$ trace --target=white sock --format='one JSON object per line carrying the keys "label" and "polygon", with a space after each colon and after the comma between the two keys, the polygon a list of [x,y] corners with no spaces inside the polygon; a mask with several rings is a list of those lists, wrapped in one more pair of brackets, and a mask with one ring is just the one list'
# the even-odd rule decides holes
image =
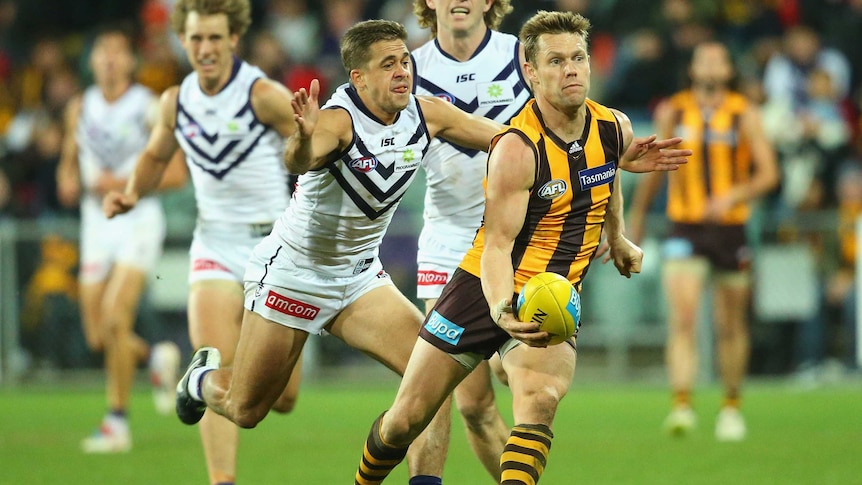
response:
{"label": "white sock", "polygon": [[202,385],[204,376],[209,372],[215,370],[215,368],[209,367],[200,367],[192,370],[188,383],[188,391],[193,399],[203,402],[204,400],[201,394]]}

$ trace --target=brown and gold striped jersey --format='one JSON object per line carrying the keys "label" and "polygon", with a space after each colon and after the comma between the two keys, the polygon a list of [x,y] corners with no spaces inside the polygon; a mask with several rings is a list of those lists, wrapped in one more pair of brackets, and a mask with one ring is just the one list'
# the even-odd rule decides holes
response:
{"label": "brown and gold striped jersey", "polygon": [[[532,147],[536,158],[536,176],[530,194],[526,216],[521,230],[515,239],[511,262],[515,271],[515,292],[519,291],[525,282],[533,275],[546,271],[554,272],[565,276],[578,288],[586,273],[593,255],[599,244],[607,206],[612,193],[622,149],[622,132],[618,121],[610,109],[590,100],[586,101],[587,112],[583,137],[567,144],[546,128],[535,101],[531,100],[510,122],[510,128],[497,136],[492,143],[491,152],[502,134],[516,133]],[[484,223],[478,231],[472,247],[465,256],[460,267],[476,276],[480,276],[480,260],[484,245]]]}
{"label": "brown and gold striped jersey", "polygon": [[[737,184],[746,182],[751,177],[751,166],[749,142],[743,134],[741,127],[742,116],[749,106],[746,98],[738,93],[728,93],[719,107],[710,113],[699,108],[692,92],[687,90],[676,94],[669,99],[674,115],[674,135],[682,137],[684,142],[677,148],[691,149],[693,153],[686,165],[669,174],[667,214],[672,221],[683,223],[704,223],[704,212],[709,198],[727,193]],[[721,220],[720,224],[735,225],[744,224],[748,219],[750,211],[748,204],[738,204]]]}

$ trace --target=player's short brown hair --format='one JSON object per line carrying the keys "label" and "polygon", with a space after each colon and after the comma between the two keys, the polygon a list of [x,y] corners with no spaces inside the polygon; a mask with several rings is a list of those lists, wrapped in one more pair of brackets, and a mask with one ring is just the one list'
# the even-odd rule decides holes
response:
{"label": "player's short brown hair", "polygon": [[[494,30],[498,29],[504,17],[510,13],[513,9],[511,4],[511,0],[495,0],[488,11],[484,13],[484,19],[485,23],[490,29]],[[436,11],[429,8],[426,3],[426,0],[414,0],[413,5],[413,9],[414,13],[417,17],[419,25],[424,28],[430,28],[432,36],[436,37],[437,33],[437,20]]]}
{"label": "player's short brown hair", "polygon": [[406,42],[407,32],[403,25],[397,22],[386,20],[367,20],[353,25],[342,38],[340,43],[342,63],[348,73],[354,69],[358,69],[364,66],[371,60],[370,53],[370,46],[379,41],[401,40]]}
{"label": "player's short brown hair", "polygon": [[519,38],[524,47],[526,60],[534,64],[537,56],[539,47],[538,42],[541,35],[550,34],[561,34],[570,33],[580,35],[586,43],[591,25],[589,20],[579,14],[570,12],[548,11],[540,10],[521,27]]}
{"label": "player's short brown hair", "polygon": [[182,34],[185,30],[185,25],[188,14],[193,11],[201,15],[225,14],[228,18],[229,30],[231,34],[244,35],[251,24],[251,8],[249,0],[177,0],[171,15],[171,25],[175,32]]}

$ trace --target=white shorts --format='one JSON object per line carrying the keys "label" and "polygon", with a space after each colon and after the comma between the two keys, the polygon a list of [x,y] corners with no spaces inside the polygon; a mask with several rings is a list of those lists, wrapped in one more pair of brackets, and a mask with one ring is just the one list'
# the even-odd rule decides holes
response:
{"label": "white shorts", "polygon": [[127,213],[108,219],[104,216],[100,203],[96,199],[86,198],[81,203],[80,260],[79,280],[83,283],[93,283],[105,280],[115,264],[134,267],[147,274],[154,269],[162,253],[166,230],[164,213],[158,199],[145,199],[140,201],[135,208]]}
{"label": "white shorts", "polygon": [[420,234],[418,241],[417,262],[418,266],[417,279],[417,299],[435,299],[439,297],[443,288],[461,262],[465,253],[470,249],[476,231],[472,231],[468,234],[442,230],[432,225],[425,225]]}
{"label": "white shorts", "polygon": [[313,334],[322,334],[324,328],[345,308],[373,289],[393,284],[388,274],[384,270],[378,257],[364,270],[356,275],[333,277],[299,265],[289,256],[276,237],[268,237],[254,249],[245,274],[245,308],[279,324]]}
{"label": "white shorts", "polygon": [[229,280],[241,283],[249,257],[255,247],[272,229],[272,223],[249,224],[201,222],[199,221],[194,231],[190,252],[189,284],[205,280]]}

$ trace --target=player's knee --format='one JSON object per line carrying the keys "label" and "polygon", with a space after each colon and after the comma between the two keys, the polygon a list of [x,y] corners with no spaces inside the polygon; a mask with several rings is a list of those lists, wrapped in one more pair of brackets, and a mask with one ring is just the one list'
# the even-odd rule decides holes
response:
{"label": "player's knee", "polygon": [[478,396],[470,396],[458,395],[455,400],[457,408],[467,426],[472,429],[479,429],[483,427],[488,423],[493,422],[497,414],[497,410],[494,398],[493,392],[488,392]]}
{"label": "player's knee", "polygon": [[297,400],[297,396],[293,395],[281,395],[273,406],[272,410],[280,414],[287,414],[291,412],[294,408],[296,404]]}
{"label": "player's knee", "polygon": [[249,402],[242,402],[238,403],[232,403],[228,406],[230,419],[239,427],[248,429],[253,428],[265,418],[268,410],[258,405],[254,405]]}
{"label": "player's knee", "polygon": [[527,394],[525,401],[529,402],[530,413],[537,422],[552,422],[554,416],[560,402],[566,393],[566,389],[562,387],[553,385],[548,385],[537,389]]}
{"label": "player's knee", "polygon": [[412,417],[407,413],[396,413],[391,410],[386,413],[381,425],[380,433],[383,440],[387,443],[393,446],[405,446],[410,444],[424,429],[428,423]]}

